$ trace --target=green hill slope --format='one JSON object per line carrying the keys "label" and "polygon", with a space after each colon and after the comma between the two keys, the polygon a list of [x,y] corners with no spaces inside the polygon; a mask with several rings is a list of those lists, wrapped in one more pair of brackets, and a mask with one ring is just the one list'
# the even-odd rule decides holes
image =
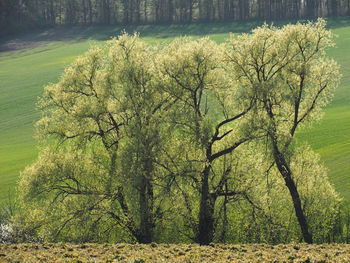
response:
{"label": "green hill slope", "polygon": [[[75,57],[84,52],[93,44],[98,44],[121,32],[121,27],[102,27],[80,28],[76,27],[68,29],[63,28],[36,32],[30,34],[19,36],[15,39],[0,40],[0,200],[5,199],[10,191],[14,190],[20,171],[37,157],[36,143],[33,137],[33,125],[40,115],[35,109],[37,98],[41,95],[44,85],[50,82],[56,82],[63,71],[64,67],[73,61]],[[312,128],[298,133],[301,140],[307,140],[321,156],[329,170],[331,180],[344,198],[350,201],[350,18],[344,18],[329,21],[332,29],[339,36],[336,40],[338,46],[328,52],[342,65],[343,80],[341,86],[337,91],[332,104],[327,107],[324,118]],[[182,35],[190,35],[197,37],[208,35],[213,39],[220,42],[229,37],[229,32],[245,32],[255,27],[260,23],[215,23],[211,24],[158,26],[143,26],[126,28],[129,32],[138,31],[145,40],[152,43],[171,41],[174,37]]]}

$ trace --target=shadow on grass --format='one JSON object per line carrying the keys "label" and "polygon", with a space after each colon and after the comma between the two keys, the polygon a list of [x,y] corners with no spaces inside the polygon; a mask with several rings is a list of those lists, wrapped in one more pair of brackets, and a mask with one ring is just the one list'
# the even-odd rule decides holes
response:
{"label": "shadow on grass", "polygon": [[[39,30],[15,36],[10,37],[0,40],[0,52],[17,50],[31,48],[44,43],[55,41],[70,41],[77,42],[87,40],[92,40],[103,41],[108,40],[119,35],[124,31],[131,34],[135,32],[139,32],[141,37],[150,37],[157,40],[171,38],[188,35],[200,37],[213,34],[238,33],[248,32],[257,27],[265,23],[272,24],[279,27],[291,23],[295,23],[298,21],[305,23],[307,19],[302,20],[290,20],[268,21],[248,21],[240,22],[236,21],[226,22],[197,23],[183,24],[140,25],[120,26],[65,26]],[[333,18],[327,18],[328,27],[332,29],[335,28],[350,26],[350,17],[335,17]]]}

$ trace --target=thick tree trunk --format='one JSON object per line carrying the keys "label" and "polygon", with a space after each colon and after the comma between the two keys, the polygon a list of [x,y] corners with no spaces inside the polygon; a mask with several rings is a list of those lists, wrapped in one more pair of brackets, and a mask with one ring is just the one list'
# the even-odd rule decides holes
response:
{"label": "thick tree trunk", "polygon": [[153,216],[154,202],[154,197],[152,181],[152,175],[154,168],[152,164],[152,160],[148,157],[151,156],[150,147],[148,142],[146,148],[147,153],[145,153],[146,157],[141,161],[141,165],[143,168],[144,174],[140,175],[139,193],[140,221],[138,241],[140,243],[151,243],[153,240],[153,236],[154,220]]}
{"label": "thick tree trunk", "polygon": [[151,243],[153,240],[153,230],[152,209],[151,211],[152,204],[152,200],[148,200],[153,197],[153,191],[154,190],[150,189],[150,185],[147,179],[143,176],[142,176],[140,184],[139,202],[140,208],[140,222],[139,233],[137,237],[138,242],[141,243]]}
{"label": "thick tree trunk", "polygon": [[199,216],[199,222],[197,235],[195,240],[201,245],[207,245],[213,241],[214,227],[214,212],[215,198],[212,197],[209,192],[209,178],[210,166],[206,166],[202,174],[202,181],[201,196]]}
{"label": "thick tree trunk", "polygon": [[222,230],[220,238],[220,242],[224,243],[226,240],[226,236],[228,228],[228,222],[227,209],[227,205],[229,201],[228,200],[228,186],[226,181],[225,186],[225,193],[223,207],[223,215]]}
{"label": "thick tree trunk", "polygon": [[296,186],[294,181],[292,177],[292,173],[283,155],[278,148],[277,141],[273,138],[271,138],[273,143],[273,153],[274,157],[277,167],[283,178],[292,198],[295,212],[299,224],[302,232],[303,238],[305,242],[311,244],[313,243],[312,236],[308,228],[308,224],[303,211],[299,194]]}

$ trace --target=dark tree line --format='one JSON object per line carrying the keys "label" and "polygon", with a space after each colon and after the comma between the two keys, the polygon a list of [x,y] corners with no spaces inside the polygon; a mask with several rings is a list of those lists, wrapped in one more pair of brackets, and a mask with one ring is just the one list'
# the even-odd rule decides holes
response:
{"label": "dark tree line", "polygon": [[0,28],[3,34],[18,29],[24,29],[30,27],[62,25],[121,24],[172,23],[184,23],[200,21],[221,21],[263,19],[292,19],[317,17],[350,15],[350,0],[0,0]]}

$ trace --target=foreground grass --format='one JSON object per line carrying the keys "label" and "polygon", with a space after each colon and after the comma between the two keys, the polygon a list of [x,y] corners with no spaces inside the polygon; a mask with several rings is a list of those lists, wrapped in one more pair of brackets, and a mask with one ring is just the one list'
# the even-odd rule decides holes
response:
{"label": "foreground grass", "polygon": [[331,244],[325,245],[302,245],[298,244],[280,245],[274,246],[262,244],[258,245],[229,245],[217,244],[210,246],[161,244],[141,245],[117,244],[113,245],[107,244],[93,244],[73,245],[72,244],[24,244],[0,245],[0,262],[93,262],[131,262],[135,263],[148,262],[302,262],[307,263],[316,262],[320,263],[333,262],[350,262],[350,245]]}
{"label": "foreground grass", "polygon": [[[100,44],[121,32],[123,28],[110,26],[108,27],[86,27],[60,28],[40,31],[0,40],[0,202],[7,198],[8,192],[14,190],[20,171],[36,159],[38,151],[35,140],[33,138],[34,131],[33,126],[40,116],[39,112],[35,110],[36,99],[43,93],[43,86],[50,82],[57,82],[65,67],[79,55],[88,50],[91,45]],[[341,87],[337,91],[333,103],[327,107],[324,119],[312,128],[301,132],[298,135],[301,141],[306,141],[311,144],[312,148],[320,154],[322,160],[328,168],[331,180],[343,198],[350,201],[350,75],[350,17],[331,19],[329,23],[332,30],[339,36],[336,40],[337,46],[329,50],[329,54],[341,64],[343,76]],[[242,33],[256,27],[263,22],[251,22],[243,23],[233,22],[231,23],[211,23],[180,25],[163,25],[159,26],[151,25],[125,28],[130,33],[137,31],[146,42],[153,43],[160,43],[169,42],[176,37],[183,35],[189,35],[195,38],[208,35],[217,42],[221,42],[229,37],[229,32]],[[279,24],[288,23],[284,21]]]}

